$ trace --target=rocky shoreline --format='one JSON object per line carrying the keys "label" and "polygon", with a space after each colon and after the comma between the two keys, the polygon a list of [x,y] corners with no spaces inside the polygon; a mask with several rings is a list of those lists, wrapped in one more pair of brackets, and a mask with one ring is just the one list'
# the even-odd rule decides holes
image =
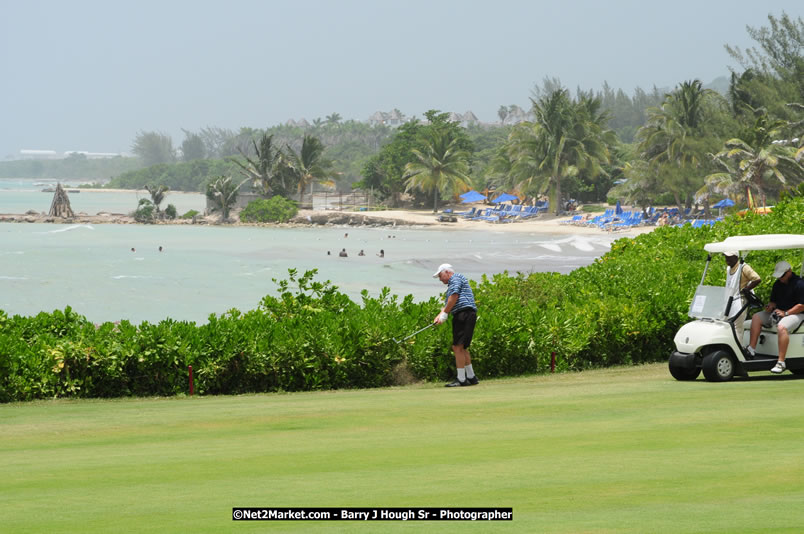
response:
{"label": "rocky shoreline", "polygon": [[[412,222],[404,219],[381,217],[360,213],[342,212],[300,211],[296,216],[285,223],[244,223],[240,221],[236,214],[231,215],[230,222],[224,224],[235,226],[367,226],[376,227],[389,226],[436,225],[435,216],[432,223],[424,222]],[[58,217],[36,212],[32,210],[24,214],[0,214],[0,222],[28,223],[77,224],[140,224],[130,215],[111,213],[99,213],[95,215],[80,213],[70,217]],[[180,224],[223,225],[218,215],[199,216],[189,219],[160,220],[152,224]]]}
{"label": "rocky shoreline", "polygon": [[[219,214],[205,215],[198,215],[191,219],[162,220],[151,224],[158,225],[216,225],[282,228],[317,227],[337,226],[344,227],[394,227],[452,229],[486,232],[514,232],[553,235],[599,235],[605,232],[596,227],[575,226],[562,223],[562,218],[549,215],[544,215],[510,224],[499,224],[469,220],[458,217],[453,221],[440,220],[438,215],[426,210],[391,210],[366,213],[359,212],[321,211],[303,210],[286,223],[244,223],[240,221],[237,212],[232,212],[229,222],[221,223]],[[65,218],[52,216],[32,210],[24,214],[0,214],[0,223],[103,224],[140,224],[132,216],[118,213],[100,213],[93,215],[81,213]],[[655,226],[641,226],[617,232],[618,237],[633,236],[652,231]]]}

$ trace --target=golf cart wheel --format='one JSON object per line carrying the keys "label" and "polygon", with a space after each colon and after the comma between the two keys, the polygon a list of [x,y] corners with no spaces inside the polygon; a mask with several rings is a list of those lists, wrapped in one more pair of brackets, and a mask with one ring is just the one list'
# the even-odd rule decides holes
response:
{"label": "golf cart wheel", "polygon": [[732,356],[728,352],[721,350],[717,350],[703,357],[702,366],[702,370],[707,381],[714,382],[724,382],[729,380],[734,376],[736,368],[736,364]]}
{"label": "golf cart wheel", "polygon": [[690,369],[670,364],[669,367],[670,374],[677,380],[682,381],[688,381],[695,380],[699,376],[700,372],[700,368],[696,367]]}

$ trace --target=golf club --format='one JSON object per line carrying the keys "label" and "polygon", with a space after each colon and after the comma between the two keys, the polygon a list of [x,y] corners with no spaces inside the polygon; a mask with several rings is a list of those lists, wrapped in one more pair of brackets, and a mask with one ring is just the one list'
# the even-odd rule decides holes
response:
{"label": "golf club", "polygon": [[400,340],[398,340],[394,338],[391,339],[398,344],[403,342],[415,336],[421,332],[430,328],[436,325],[436,323],[430,323],[430,324],[419,330]]}

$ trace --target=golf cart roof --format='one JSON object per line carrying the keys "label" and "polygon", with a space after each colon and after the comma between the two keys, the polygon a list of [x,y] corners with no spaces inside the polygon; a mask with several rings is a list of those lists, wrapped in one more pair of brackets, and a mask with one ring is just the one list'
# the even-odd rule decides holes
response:
{"label": "golf cart roof", "polygon": [[728,251],[744,251],[767,250],[804,248],[804,235],[798,234],[768,234],[760,235],[732,236],[721,242],[709,243],[704,246],[705,251],[712,253],[722,253]]}

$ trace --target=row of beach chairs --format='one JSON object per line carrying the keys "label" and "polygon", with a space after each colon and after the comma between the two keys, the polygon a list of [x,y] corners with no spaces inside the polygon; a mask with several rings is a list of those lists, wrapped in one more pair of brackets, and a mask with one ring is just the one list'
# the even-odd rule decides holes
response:
{"label": "row of beach chairs", "polygon": [[656,225],[663,214],[667,213],[669,220],[681,221],[673,224],[675,226],[683,226],[690,223],[694,228],[713,224],[723,218],[709,219],[689,219],[689,210],[685,210],[684,216],[680,216],[677,208],[667,208],[659,210],[649,208],[647,219],[641,211],[626,211],[616,214],[614,209],[607,209],[603,214],[591,218],[581,215],[576,215],[559,223],[579,226],[594,227],[609,231],[616,231],[635,227]]}
{"label": "row of beach chairs", "polygon": [[615,231],[641,225],[644,224],[643,215],[641,211],[627,211],[616,214],[614,209],[607,209],[603,214],[590,218],[580,215],[575,215],[571,219],[560,221],[560,224],[568,224],[577,226],[594,227],[610,231]]}
{"label": "row of beach chairs", "polygon": [[548,209],[548,202],[537,203],[535,206],[528,206],[504,204],[498,207],[492,208],[483,208],[479,209],[475,207],[468,211],[454,213],[457,215],[469,220],[473,220],[500,223],[507,223],[519,221],[534,217]]}

